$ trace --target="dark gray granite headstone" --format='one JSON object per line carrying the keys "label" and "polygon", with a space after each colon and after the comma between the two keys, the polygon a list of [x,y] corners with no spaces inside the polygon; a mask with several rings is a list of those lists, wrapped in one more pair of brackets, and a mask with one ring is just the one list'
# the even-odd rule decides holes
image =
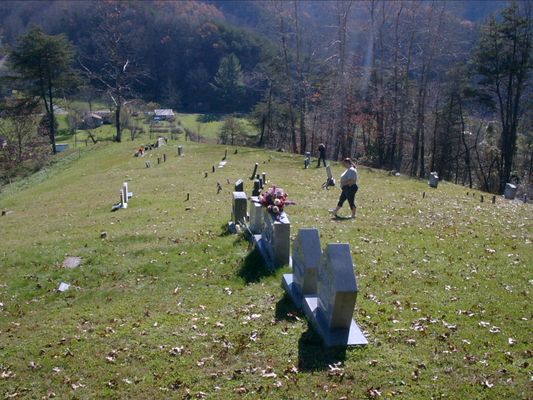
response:
{"label": "dark gray granite headstone", "polygon": [[308,296],[304,298],[304,312],[314,327],[324,340],[326,346],[367,344],[368,342],[355,322],[352,317],[358,291],[349,244],[328,244],[322,255],[319,268],[317,287],[317,296]]}
{"label": "dark gray granite headstone", "polygon": [[438,187],[439,179],[437,172],[431,172],[430,174],[429,183],[428,181],[429,186],[433,188],[437,188]]}
{"label": "dark gray granite headstone", "polygon": [[329,244],[326,248],[321,263],[321,267],[319,271],[318,292],[318,297],[319,317],[325,321],[328,328],[340,328],[345,329],[349,327],[352,317],[357,295],[357,288],[353,264],[349,246],[348,244]]}
{"label": "dark gray granite headstone", "polygon": [[233,192],[233,198],[232,217],[232,221],[238,224],[246,220],[247,212],[247,195],[243,192]]}
{"label": "dark gray granite headstone", "polygon": [[244,183],[242,179],[240,179],[235,182],[235,190],[233,191],[240,192],[244,192]]}
{"label": "dark gray granite headstone", "polygon": [[258,165],[258,163],[255,163],[254,168],[252,174],[250,178],[251,180],[255,179],[257,171]]}
{"label": "dark gray granite headstone", "polygon": [[297,236],[292,245],[292,264],[293,274],[284,274],[282,284],[291,297],[297,307],[301,307],[303,296],[310,295],[316,296],[317,290],[317,283],[318,269],[322,253],[318,229],[312,228],[301,228]]}
{"label": "dark gray granite headstone", "polygon": [[506,183],[504,194],[505,199],[509,199],[511,200],[515,199],[517,188],[517,186],[513,184],[509,183]]}
{"label": "dark gray granite headstone", "polygon": [[313,294],[317,294],[317,282],[318,268],[322,254],[318,229],[309,228],[300,229],[297,237],[293,244],[293,252],[292,250],[293,264],[294,280],[299,291],[302,295]]}
{"label": "dark gray granite headstone", "polygon": [[257,179],[255,179],[254,182],[254,187],[252,192],[252,196],[259,196],[261,190],[260,181]]}
{"label": "dark gray granite headstone", "polygon": [[249,203],[250,207],[249,210],[249,223],[250,231],[254,234],[260,234],[263,230],[264,225],[263,218],[263,207],[259,201],[259,198],[256,196],[251,196]]}

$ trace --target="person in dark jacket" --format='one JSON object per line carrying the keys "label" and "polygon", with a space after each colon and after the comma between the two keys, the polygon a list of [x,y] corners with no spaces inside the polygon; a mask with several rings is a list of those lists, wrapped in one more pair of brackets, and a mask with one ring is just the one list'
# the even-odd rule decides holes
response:
{"label": "person in dark jacket", "polygon": [[317,169],[318,167],[319,169],[321,160],[323,161],[323,164],[325,168],[326,166],[326,148],[324,144],[322,143],[320,143],[318,147],[319,156],[318,160]]}

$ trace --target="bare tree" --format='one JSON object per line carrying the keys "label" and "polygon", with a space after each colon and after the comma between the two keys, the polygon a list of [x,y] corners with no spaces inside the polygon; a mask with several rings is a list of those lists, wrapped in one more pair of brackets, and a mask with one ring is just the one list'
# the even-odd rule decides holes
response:
{"label": "bare tree", "polygon": [[98,57],[93,57],[86,54],[84,58],[80,63],[90,79],[96,84],[110,97],[115,110],[115,122],[116,128],[115,141],[121,142],[122,136],[121,113],[126,101],[134,96],[134,85],[142,82],[140,78],[147,77],[136,55],[133,45],[135,41],[132,37],[133,32],[140,32],[131,28],[133,22],[129,15],[131,11],[127,3],[112,1],[98,4],[98,13],[101,22],[94,35],[94,52]]}

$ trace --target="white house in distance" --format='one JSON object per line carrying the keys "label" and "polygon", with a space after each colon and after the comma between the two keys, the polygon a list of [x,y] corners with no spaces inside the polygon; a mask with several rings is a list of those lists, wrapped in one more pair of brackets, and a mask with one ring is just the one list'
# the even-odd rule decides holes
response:
{"label": "white house in distance", "polygon": [[172,109],[155,109],[154,111],[153,120],[156,121],[174,121],[175,119],[175,115]]}

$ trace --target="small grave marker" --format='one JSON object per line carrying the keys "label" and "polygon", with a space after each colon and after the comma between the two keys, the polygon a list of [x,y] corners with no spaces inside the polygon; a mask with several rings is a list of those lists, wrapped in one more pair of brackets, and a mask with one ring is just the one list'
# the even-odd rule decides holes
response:
{"label": "small grave marker", "polygon": [[221,193],[219,192],[222,191],[222,187],[220,183],[221,182],[217,182],[217,194]]}
{"label": "small grave marker", "polygon": [[311,153],[309,152],[305,152],[304,167],[304,169],[307,169],[311,163]]}
{"label": "small grave marker", "polygon": [[215,167],[213,164],[212,169],[212,173],[215,173]]}
{"label": "small grave marker", "polygon": [[73,256],[69,256],[65,258],[62,265],[64,269],[65,268],[72,269],[77,267],[80,266],[82,260],[81,257]]}
{"label": "small grave marker", "polygon": [[505,199],[514,200],[516,195],[517,187],[516,185],[510,183],[506,183],[505,189],[504,192],[504,197]]}
{"label": "small grave marker", "polygon": [[437,188],[438,186],[439,178],[437,172],[431,172],[430,174],[429,183],[428,181],[429,186],[433,188]]}
{"label": "small grave marker", "polygon": [[330,185],[331,186],[335,186],[335,179],[334,179],[332,174],[330,165],[328,164],[326,167],[327,180],[326,181],[322,186],[324,188],[329,190]]}
{"label": "small grave marker", "polygon": [[151,168],[151,161],[147,161],[145,164],[146,168]]}
{"label": "small grave marker", "polygon": [[64,292],[70,289],[70,284],[69,283],[61,282],[57,290],[60,292]]}
{"label": "small grave marker", "polygon": [[495,204],[496,202],[496,197],[494,194],[492,197],[492,204]]}
{"label": "small grave marker", "polygon": [[260,181],[257,179],[255,179],[254,182],[254,187],[252,192],[252,196],[259,196],[259,194],[261,190]]}
{"label": "small grave marker", "polygon": [[182,156],[183,154],[183,149],[181,145],[177,147],[178,155],[178,156]]}
{"label": "small grave marker", "polygon": [[252,174],[250,178],[250,180],[253,180],[256,176],[258,165],[258,163],[255,163],[254,168]]}
{"label": "small grave marker", "polygon": [[263,184],[266,185],[267,181],[266,176],[266,172],[262,172],[262,176]]}
{"label": "small grave marker", "polygon": [[166,162],[167,158],[166,153],[164,153],[163,156],[163,162]]}
{"label": "small grave marker", "polygon": [[235,183],[234,190],[236,192],[244,192],[244,183],[242,179],[238,179]]}

